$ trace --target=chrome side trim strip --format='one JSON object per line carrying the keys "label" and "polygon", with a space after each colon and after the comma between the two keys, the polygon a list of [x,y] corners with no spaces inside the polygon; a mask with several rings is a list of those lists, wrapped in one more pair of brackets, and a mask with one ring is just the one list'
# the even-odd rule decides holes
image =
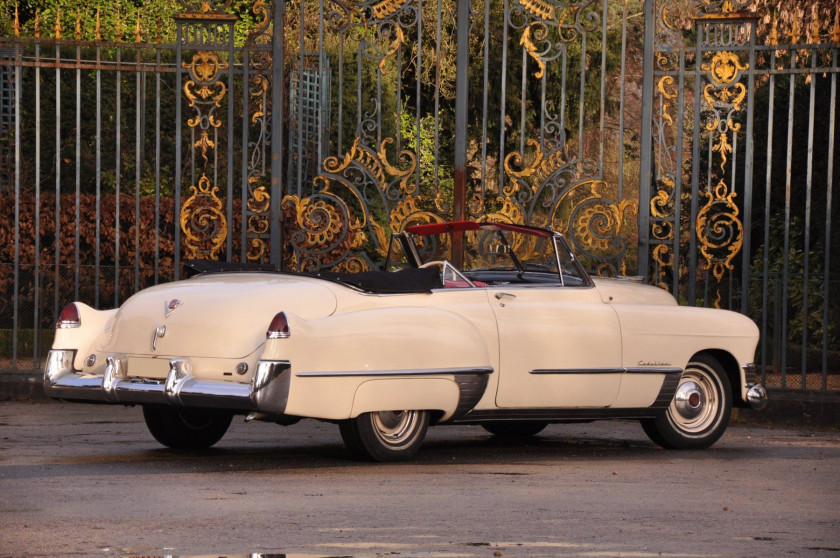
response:
{"label": "chrome side trim strip", "polygon": [[625,373],[632,374],[662,374],[666,375],[677,374],[682,374],[683,370],[681,368],[649,367],[628,367],[624,368],[600,368],[578,369],[534,369],[529,371],[529,373],[539,375],[543,374],[552,375],[577,374],[621,374]]}
{"label": "chrome side trim strip", "polygon": [[343,371],[307,372],[301,372],[294,374],[298,377],[352,377],[365,376],[388,377],[417,376],[450,375],[485,375],[490,374],[494,371],[492,367],[478,367],[476,368],[457,368],[423,369],[385,370],[365,370]]}
{"label": "chrome side trim strip", "polygon": [[556,375],[579,374],[620,374],[624,372],[624,368],[593,368],[589,369],[534,369],[529,371],[530,374],[541,375]]}

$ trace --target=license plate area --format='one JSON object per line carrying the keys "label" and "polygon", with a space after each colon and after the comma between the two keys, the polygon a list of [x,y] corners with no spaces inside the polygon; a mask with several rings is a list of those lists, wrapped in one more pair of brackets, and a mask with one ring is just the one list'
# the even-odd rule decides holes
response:
{"label": "license plate area", "polygon": [[128,357],[128,376],[138,378],[166,379],[169,371],[169,359],[158,359],[150,358]]}

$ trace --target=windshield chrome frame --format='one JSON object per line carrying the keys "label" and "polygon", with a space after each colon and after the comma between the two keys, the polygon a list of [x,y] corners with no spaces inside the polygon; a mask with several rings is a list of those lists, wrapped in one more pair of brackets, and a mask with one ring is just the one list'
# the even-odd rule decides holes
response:
{"label": "windshield chrome frame", "polygon": [[557,263],[561,286],[565,287],[565,281],[563,277],[563,267],[558,254],[562,248],[568,255],[575,269],[578,273],[583,283],[583,287],[593,286],[594,284],[591,278],[579,261],[564,235],[552,230],[555,250],[555,255]]}

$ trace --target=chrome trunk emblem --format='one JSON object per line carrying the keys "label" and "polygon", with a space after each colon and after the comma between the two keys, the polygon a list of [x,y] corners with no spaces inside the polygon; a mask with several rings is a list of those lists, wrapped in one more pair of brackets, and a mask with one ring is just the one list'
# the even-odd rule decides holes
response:
{"label": "chrome trunk emblem", "polygon": [[178,308],[183,304],[179,299],[174,299],[170,301],[165,301],[165,317],[166,317]]}

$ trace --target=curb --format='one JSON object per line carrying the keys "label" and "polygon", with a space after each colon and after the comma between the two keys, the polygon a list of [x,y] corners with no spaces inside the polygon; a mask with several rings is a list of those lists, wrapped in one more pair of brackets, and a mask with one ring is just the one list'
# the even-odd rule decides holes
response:
{"label": "curb", "polygon": [[[787,427],[840,429],[840,392],[814,392],[790,390],[769,390],[769,398],[767,406],[761,411],[743,408],[733,409],[731,420],[732,424],[740,424]],[[0,373],[0,401],[30,401],[44,403],[54,401],[46,396],[43,386],[43,377],[39,374],[16,374]]]}
{"label": "curb", "polygon": [[52,401],[45,395],[43,384],[43,376],[39,374],[8,374],[0,373],[0,401],[21,401],[26,400],[43,402]]}
{"label": "curb", "polygon": [[823,392],[812,392],[801,390],[768,390],[768,402],[766,407],[759,411],[741,408],[733,410],[732,423],[743,424],[786,427],[802,427],[807,428],[816,427],[832,429],[840,429],[840,392],[835,391]]}

